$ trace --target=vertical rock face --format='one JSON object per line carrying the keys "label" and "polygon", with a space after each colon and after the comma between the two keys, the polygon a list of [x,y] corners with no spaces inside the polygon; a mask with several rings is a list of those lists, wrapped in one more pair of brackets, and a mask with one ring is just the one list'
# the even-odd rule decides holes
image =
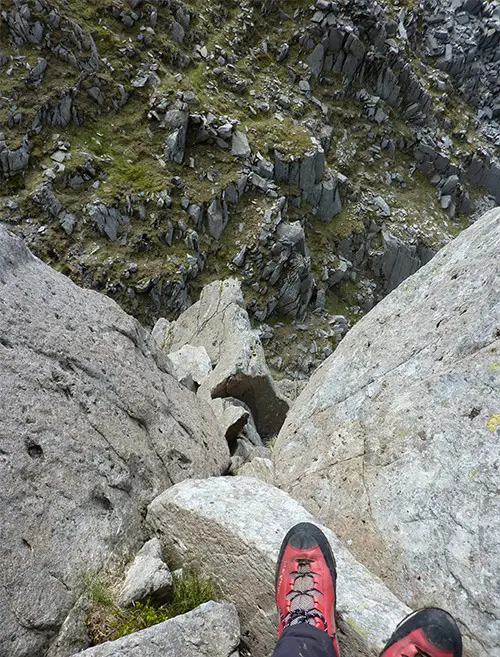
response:
{"label": "vertical rock face", "polygon": [[318,369],[293,407],[279,435],[274,455],[277,484],[291,493],[349,544],[355,555],[381,577],[410,606],[441,605],[458,618],[470,656],[496,653],[500,631],[499,585],[500,547],[498,484],[500,413],[498,389],[500,366],[500,271],[498,260],[500,245],[500,210],[487,213],[386,298],[351,330],[334,354]]}
{"label": "vertical rock face", "polygon": [[143,542],[143,510],[155,495],[186,477],[219,474],[228,467],[228,448],[211,411],[170,377],[166,362],[142,327],[108,298],[81,289],[31,255],[23,243],[0,228],[0,397],[3,409],[0,419],[0,655],[25,657],[45,654],[83,589],[85,576],[97,572],[114,556],[126,554]]}

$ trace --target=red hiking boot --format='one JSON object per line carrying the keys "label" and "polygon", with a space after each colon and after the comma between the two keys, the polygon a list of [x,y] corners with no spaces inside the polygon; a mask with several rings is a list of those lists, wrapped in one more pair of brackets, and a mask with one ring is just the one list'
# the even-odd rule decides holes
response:
{"label": "red hiking boot", "polygon": [[290,529],[283,541],[278,559],[276,573],[276,600],[279,616],[279,638],[286,627],[302,623],[308,623],[327,633],[331,637],[336,655],[340,657],[336,633],[335,613],[336,599],[336,566],[334,557],[327,539],[321,530],[313,524],[305,522],[296,525]]}
{"label": "red hiking boot", "polygon": [[406,617],[397,627],[379,657],[462,657],[462,641],[460,631],[454,619],[450,614],[439,608],[426,608],[414,612]]}

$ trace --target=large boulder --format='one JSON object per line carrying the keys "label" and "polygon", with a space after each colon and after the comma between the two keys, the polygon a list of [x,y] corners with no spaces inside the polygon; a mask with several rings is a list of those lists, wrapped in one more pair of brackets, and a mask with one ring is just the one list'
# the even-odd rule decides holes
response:
{"label": "large boulder", "polygon": [[187,344],[206,349],[214,369],[201,384],[197,394],[207,400],[219,397],[233,397],[242,401],[250,408],[259,433],[265,439],[277,434],[283,423],[289,404],[281,397],[276,389],[265,360],[264,352],[257,333],[252,330],[246,309],[239,281],[232,278],[224,281],[216,281],[204,287],[199,300],[185,311],[177,321],[167,324],[160,320],[154,330],[155,338],[167,353],[177,351]]}
{"label": "large boulder", "polygon": [[231,604],[210,601],[189,612],[148,628],[123,637],[115,641],[107,642],[80,652],[72,657],[238,657],[238,648],[240,640],[240,628],[236,608]]}
{"label": "large boulder", "polygon": [[411,606],[438,604],[452,612],[458,620],[471,655],[493,654],[500,635],[499,579],[500,565],[499,427],[500,325],[500,209],[488,212],[379,304],[349,332],[333,355],[317,370],[291,410],[277,440],[274,455],[276,481],[349,544],[356,557],[378,574],[401,599]]}
{"label": "large boulder", "polygon": [[210,408],[181,386],[168,372],[167,360],[144,329],[111,300],[95,292],[83,290],[33,256],[21,241],[0,228],[0,397],[3,409],[0,418],[0,654],[12,657],[36,657],[46,654],[84,587],[85,576],[126,557],[144,542],[143,513],[148,503],[164,489],[187,477],[221,474],[227,466],[230,453]]}
{"label": "large boulder", "polygon": [[[277,616],[274,597],[274,572],[281,542],[286,533],[294,524],[304,521],[314,522],[313,517],[285,492],[256,479],[237,476],[184,481],[164,492],[149,505],[147,519],[157,534],[165,550],[189,566],[195,566],[214,577],[224,597],[237,606],[242,626],[242,639],[253,657],[265,657],[272,652],[277,636]],[[395,626],[409,610],[376,578],[358,563],[330,530],[323,528],[332,546],[337,561],[338,577],[338,607],[340,614],[339,635],[343,657],[364,657],[380,650]]]}

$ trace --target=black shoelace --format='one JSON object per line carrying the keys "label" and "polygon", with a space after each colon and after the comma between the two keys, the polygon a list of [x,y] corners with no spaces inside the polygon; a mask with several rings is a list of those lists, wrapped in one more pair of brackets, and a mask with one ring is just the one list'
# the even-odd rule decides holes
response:
{"label": "black shoelace", "polygon": [[315,596],[322,596],[322,592],[314,587],[314,576],[318,574],[311,571],[310,563],[307,559],[298,561],[298,570],[290,574],[294,577],[294,584],[293,588],[287,596],[291,603],[290,610],[286,615],[283,621],[284,626],[295,625],[295,624],[304,623],[314,624],[314,620],[318,618],[322,621],[327,631],[327,623],[323,614],[315,608],[314,601]]}

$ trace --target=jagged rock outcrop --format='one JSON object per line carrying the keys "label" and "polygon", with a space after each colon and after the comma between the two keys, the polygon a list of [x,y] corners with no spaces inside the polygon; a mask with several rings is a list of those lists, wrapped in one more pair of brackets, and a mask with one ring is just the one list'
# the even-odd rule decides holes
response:
{"label": "jagged rock outcrop", "polygon": [[210,408],[179,385],[169,373],[168,363],[145,330],[110,299],[82,289],[31,255],[25,245],[0,227],[0,396],[5,409],[0,421],[0,564],[0,654],[12,657],[31,657],[46,653],[83,590],[85,577],[127,556],[144,541],[142,513],[149,502],[165,488],[187,477],[221,474],[228,467],[229,451]]}
{"label": "jagged rock outcrop", "polygon": [[275,289],[274,293],[270,295],[264,307],[257,305],[254,301],[249,308],[258,321],[263,321],[276,310],[295,318],[306,311],[314,291],[315,284],[311,269],[311,260],[307,251],[305,233],[300,222],[287,222],[287,203],[285,197],[281,197],[265,212],[260,228],[258,243],[242,246],[232,263],[234,271],[238,270],[248,284],[261,289]]}
{"label": "jagged rock outcrop", "polygon": [[168,352],[174,352],[187,344],[197,347],[202,345],[206,350],[214,368],[210,375],[201,383],[197,395],[208,400],[217,397],[235,397],[248,405],[253,415],[258,431],[263,438],[268,438],[276,434],[282,424],[289,406],[277,392],[265,361],[265,357],[258,335],[252,330],[246,310],[239,281],[235,279],[214,282],[204,288],[199,300],[189,308],[174,322],[168,324],[161,333],[154,331],[159,345]]}
{"label": "jagged rock outcrop", "polygon": [[130,217],[121,213],[114,207],[108,207],[102,203],[90,204],[85,208],[91,219],[92,223],[99,232],[106,235],[112,241],[116,241],[120,230],[122,226],[128,226],[130,222]]}
{"label": "jagged rock outcrop", "polygon": [[238,657],[238,648],[240,640],[240,628],[237,611],[233,604],[217,603],[212,601],[201,605],[192,611],[117,640],[101,644],[73,655],[73,657],[214,657]]}
{"label": "jagged rock outcrop", "polygon": [[498,435],[500,424],[498,394],[500,305],[499,300],[500,210],[490,211],[440,252],[433,260],[389,295],[348,333],[335,353],[319,368],[295,403],[281,431],[273,454],[277,484],[294,496],[350,544],[354,554],[384,580],[392,590],[411,606],[439,604],[457,616],[470,655],[492,654],[499,648],[500,612],[498,605],[499,534],[498,529]]}
{"label": "jagged rock outcrop", "polygon": [[21,146],[16,149],[10,150],[5,142],[2,134],[0,134],[0,173],[6,176],[11,176],[23,171],[28,167],[31,151],[31,145],[27,137],[24,138]]}
{"label": "jagged rock outcrop", "polygon": [[[281,542],[288,529],[298,522],[315,520],[298,503],[282,491],[256,479],[238,476],[187,481],[173,487],[155,499],[148,507],[147,519],[165,548],[176,555],[183,563],[199,566],[202,570],[215,576],[225,598],[231,600],[238,608],[244,641],[254,657],[263,657],[270,654],[275,645],[277,629],[274,589],[274,572]],[[409,610],[385,587],[355,560],[330,530],[324,529],[336,556],[338,575],[337,589],[342,654],[348,657],[361,657],[381,649],[391,629]]]}
{"label": "jagged rock outcrop", "polygon": [[382,285],[385,293],[387,293],[393,290],[423,265],[432,259],[434,252],[421,244],[406,244],[387,231],[382,231],[382,250],[379,256],[376,251],[370,253],[370,268]]}

